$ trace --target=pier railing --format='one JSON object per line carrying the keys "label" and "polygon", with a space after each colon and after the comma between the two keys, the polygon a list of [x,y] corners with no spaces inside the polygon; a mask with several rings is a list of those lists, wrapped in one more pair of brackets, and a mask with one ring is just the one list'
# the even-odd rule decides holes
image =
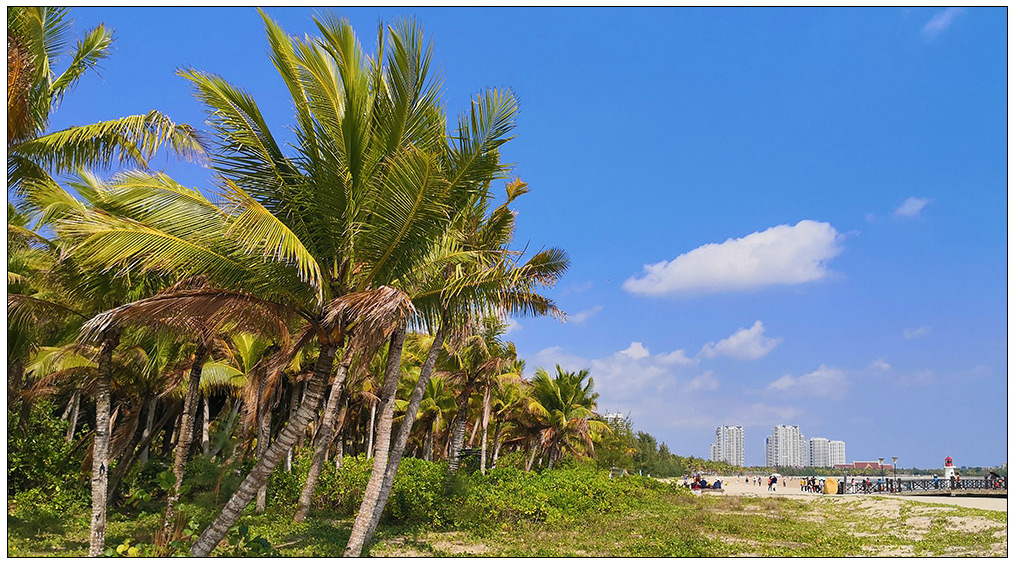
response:
{"label": "pier railing", "polygon": [[944,479],[924,478],[926,479],[896,478],[887,477],[867,482],[865,478],[846,478],[842,492],[847,494],[878,493],[916,493],[968,491],[1006,491],[1007,487],[1006,479],[976,478]]}

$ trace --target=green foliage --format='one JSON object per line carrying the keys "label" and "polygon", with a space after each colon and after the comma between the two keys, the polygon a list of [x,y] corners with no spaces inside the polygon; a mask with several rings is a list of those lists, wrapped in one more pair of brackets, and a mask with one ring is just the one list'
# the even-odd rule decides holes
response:
{"label": "green foliage", "polygon": [[[322,469],[313,503],[313,507],[345,516],[352,516],[357,511],[362,500],[372,467],[372,460],[363,455],[352,457],[347,456],[343,458],[342,467],[336,469],[332,463],[326,463]],[[305,468],[309,466],[309,456],[313,453],[307,453],[307,457],[300,459],[301,466]]]}
{"label": "green foliage", "polygon": [[[443,494],[443,486],[446,473],[446,464],[429,462],[413,458],[403,458],[395,478],[390,496],[382,516],[383,522],[388,523],[439,527],[446,521],[447,501]],[[341,468],[336,469],[333,464],[326,464],[322,470],[313,505],[317,509],[351,517],[358,511],[373,465],[373,459],[360,455],[355,457],[345,457]],[[280,475],[273,477],[273,483],[281,487],[281,491],[271,490],[271,494],[293,501],[298,498],[305,476],[297,483]],[[305,457],[300,457],[301,466],[305,468],[309,462],[308,456],[312,453],[307,452]]]}
{"label": "green foliage", "polygon": [[427,524],[438,528],[444,523],[447,507],[447,501],[443,495],[444,480],[446,473],[446,464],[429,462],[415,458],[403,458],[392,486],[392,491],[382,516],[386,522],[405,524]]}
{"label": "green foliage", "polygon": [[31,411],[24,432],[20,428],[20,411],[8,409],[7,416],[8,439],[7,448],[8,473],[7,478],[7,491],[9,498],[35,489],[45,499],[61,498],[64,490],[71,490],[82,496],[86,494],[79,488],[71,487],[83,480],[81,466],[84,448],[72,453],[73,444],[64,442],[67,423],[52,415],[52,405],[47,402],[36,405]]}
{"label": "green foliage", "polygon": [[247,524],[231,527],[228,538],[214,551],[213,556],[238,557],[277,557],[281,555],[273,547],[270,542],[259,534],[255,535],[251,533]]}
{"label": "green foliage", "polygon": [[284,465],[279,464],[269,477],[267,488],[269,493],[266,504],[270,507],[274,506],[288,508],[294,507],[300,495],[302,486],[305,482],[306,474],[306,466],[294,465],[291,472],[285,470]]}
{"label": "green foliage", "polygon": [[633,501],[659,490],[677,490],[673,487],[647,478],[632,476],[615,479],[608,478],[608,473],[591,464],[569,462],[561,468],[535,473],[508,466],[499,466],[486,476],[472,475],[464,488],[460,498],[456,502],[455,525],[477,529],[501,528],[505,530],[527,523],[557,523],[581,519],[590,514],[607,514],[629,508]]}

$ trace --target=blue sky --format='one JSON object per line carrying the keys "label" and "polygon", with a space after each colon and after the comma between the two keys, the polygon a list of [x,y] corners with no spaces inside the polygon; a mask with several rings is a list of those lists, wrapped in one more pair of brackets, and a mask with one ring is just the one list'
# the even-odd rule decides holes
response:
{"label": "blue sky", "polygon": [[[591,368],[604,412],[623,412],[678,453],[706,457],[717,424],[746,426],[746,463],[762,464],[764,439],[773,424],[797,424],[805,436],[846,440],[848,460],[898,457],[901,466],[937,467],[948,454],[959,465],[996,465],[1007,460],[1006,188],[1007,120],[1006,10],[1001,8],[795,9],[557,9],[341,8],[371,52],[378,22],[414,14],[430,34],[444,78],[444,99],[451,117],[466,108],[470,96],[487,87],[510,87],[522,102],[516,137],[504,151],[533,192],[519,203],[518,244],[562,247],[570,253],[573,268],[551,293],[571,320],[518,319],[509,336],[530,366]],[[97,75],[86,76],[53,117],[55,128],[159,109],[177,121],[200,125],[206,116],[175,69],[188,66],[216,73],[251,92],[277,132],[292,122],[288,97],[268,58],[262,22],[253,8],[78,8],[72,10],[78,33],[103,21],[116,31],[115,51]],[[267,9],[291,34],[313,32],[312,9]],[[189,186],[211,187],[206,169],[164,161],[165,169]]]}

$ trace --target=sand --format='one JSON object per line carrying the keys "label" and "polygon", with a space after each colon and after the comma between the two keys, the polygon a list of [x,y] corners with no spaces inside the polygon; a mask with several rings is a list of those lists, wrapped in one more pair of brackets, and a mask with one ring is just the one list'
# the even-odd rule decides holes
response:
{"label": "sand", "polygon": [[[766,476],[761,476],[761,485],[747,484],[746,478],[739,478],[738,484],[736,477],[725,477],[721,478],[726,495],[738,495],[750,497],[780,496],[787,497],[805,497],[812,498],[821,496],[821,494],[800,491],[799,478],[788,477],[788,486],[783,486],[780,481],[775,492],[769,492],[766,483]],[[852,499],[871,496],[921,502],[925,503],[946,504],[964,507],[1007,512],[1007,498],[955,496],[901,496],[877,494],[849,494],[845,496],[833,496],[841,498]],[[709,484],[713,477],[708,477]],[[682,480],[672,479],[677,482]]]}

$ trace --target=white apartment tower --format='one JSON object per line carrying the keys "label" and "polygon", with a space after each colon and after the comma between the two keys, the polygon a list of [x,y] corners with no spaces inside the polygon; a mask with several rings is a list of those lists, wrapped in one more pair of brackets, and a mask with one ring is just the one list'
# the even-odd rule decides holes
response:
{"label": "white apartment tower", "polygon": [[819,467],[831,467],[830,441],[828,439],[819,437],[814,437],[809,440],[809,462],[808,466],[816,468]]}
{"label": "white apartment tower", "polygon": [[830,440],[829,445],[830,464],[833,468],[834,465],[842,465],[846,464],[845,442],[840,440]]}
{"label": "white apartment tower", "polygon": [[716,428],[715,443],[711,445],[711,460],[716,461],[723,461],[735,466],[744,466],[744,430],[742,426],[721,426]]}
{"label": "white apartment tower", "polygon": [[778,425],[773,427],[771,436],[766,439],[765,449],[766,453],[765,466],[798,467],[806,466],[806,444],[803,436],[800,432],[798,426],[792,425]]}

